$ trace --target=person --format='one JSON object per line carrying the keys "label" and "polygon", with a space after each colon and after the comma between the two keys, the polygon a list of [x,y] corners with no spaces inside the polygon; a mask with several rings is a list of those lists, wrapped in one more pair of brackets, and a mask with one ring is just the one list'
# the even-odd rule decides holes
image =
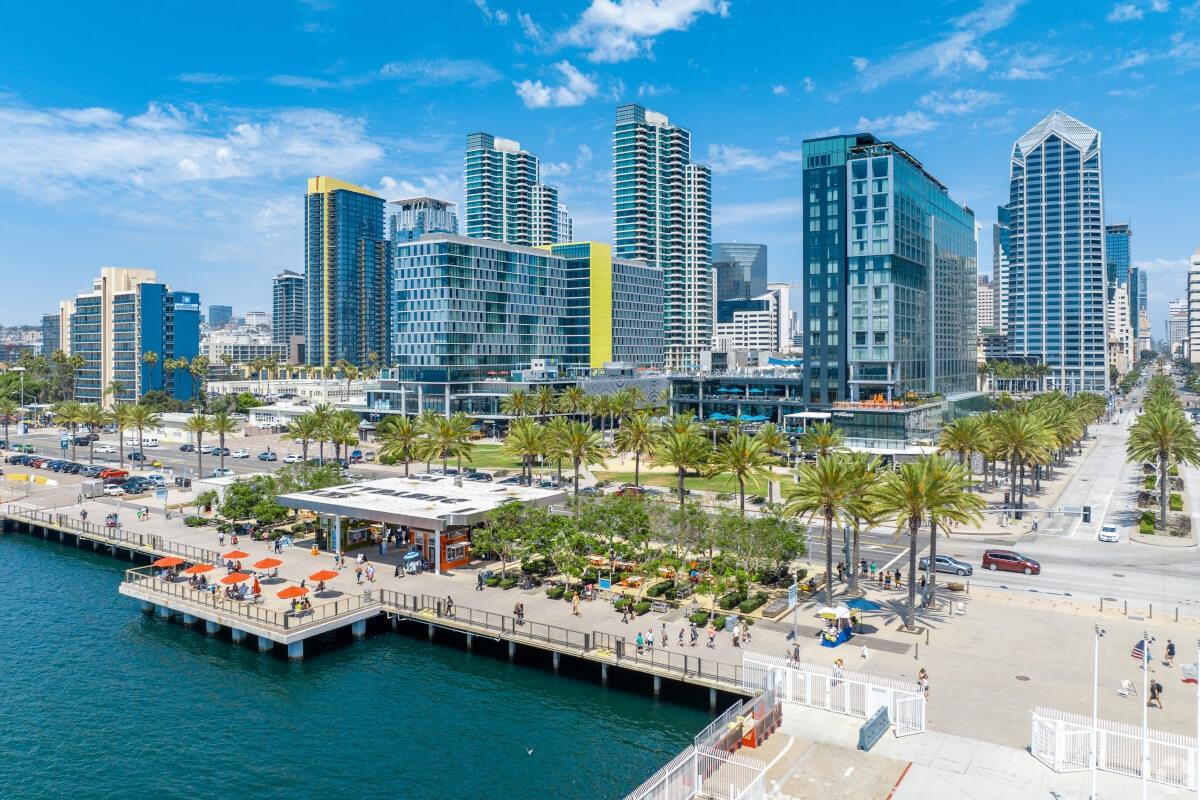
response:
{"label": "person", "polygon": [[1173,667],[1173,663],[1176,653],[1176,646],[1172,640],[1168,639],[1166,647],[1166,665],[1168,668]]}
{"label": "person", "polygon": [[866,559],[862,559],[860,563],[861,567],[861,572],[863,577],[868,577],[869,568],[868,563]]}
{"label": "person", "polygon": [[690,647],[696,647],[699,636],[699,630],[697,624],[694,622],[690,622]]}
{"label": "person", "polygon": [[149,517],[149,511],[148,507],[144,506],[141,509],[143,521],[147,520]]}
{"label": "person", "polygon": [[324,581],[320,581],[316,587],[315,587],[314,591],[318,593],[324,592],[326,590],[326,586]]}
{"label": "person", "polygon": [[710,620],[706,628],[706,632],[709,640],[708,644],[708,648],[715,649],[716,629],[712,621]]}
{"label": "person", "polygon": [[1163,687],[1161,683],[1156,680],[1152,680],[1149,687],[1150,693],[1150,697],[1147,705],[1150,706],[1157,704],[1157,708],[1163,709],[1162,699]]}
{"label": "person", "polygon": [[741,627],[740,623],[735,623],[732,629],[732,641],[735,648],[740,647],[739,642],[741,634]]}
{"label": "person", "polygon": [[257,577],[255,577],[253,582],[252,589],[252,594],[257,597],[261,594],[261,585]]}
{"label": "person", "polygon": [[920,579],[919,584],[920,589],[923,593],[925,589],[927,581],[926,580],[926,576],[923,574]]}
{"label": "person", "polygon": [[356,579],[356,583],[361,586],[362,582],[363,568],[360,561],[360,563],[356,564],[355,571]]}
{"label": "person", "polygon": [[845,677],[845,672],[843,660],[839,658],[835,660],[833,670],[834,676],[833,685],[836,686],[840,685]]}
{"label": "person", "polygon": [[315,543],[310,550],[310,555],[313,557],[317,557],[319,554],[319,549]]}
{"label": "person", "polygon": [[838,561],[836,565],[836,573],[838,582],[842,582],[843,578],[844,568],[842,562]]}
{"label": "person", "polygon": [[645,642],[642,632],[639,632],[636,638],[636,646],[637,654],[642,655]]}
{"label": "person", "polygon": [[664,620],[661,627],[661,635],[660,640],[664,649],[668,644],[669,636],[666,623]]}
{"label": "person", "polygon": [[454,603],[451,596],[447,595],[446,599],[445,608],[445,612],[447,616],[454,616]]}
{"label": "person", "polygon": [[[477,582],[476,591],[483,591],[484,587],[484,577],[482,571],[478,571],[477,574]],[[399,570],[399,566],[397,566],[397,570]]]}
{"label": "person", "polygon": [[744,644],[752,641],[751,636],[751,626],[748,620],[742,626],[742,633],[741,637]]}
{"label": "person", "polygon": [[884,589],[891,589],[891,571],[884,570],[881,574],[881,579],[882,585]]}
{"label": "person", "polygon": [[929,698],[929,678],[928,674],[924,668],[921,668],[919,672],[917,682],[927,701]]}
{"label": "person", "polygon": [[792,656],[793,666],[798,666],[800,663],[800,647],[798,643],[794,643],[792,650]]}
{"label": "person", "polygon": [[681,649],[684,645],[684,636],[685,628],[681,626],[679,630],[677,642],[677,646]]}
{"label": "person", "polygon": [[869,651],[867,645],[863,644],[861,648],[860,655],[861,659],[865,661],[869,658]]}
{"label": "person", "polygon": [[394,578],[402,578],[402,572],[401,563],[396,563],[394,571]]}
{"label": "person", "polygon": [[900,568],[895,571],[895,587],[898,589],[902,588],[902,574]]}
{"label": "person", "polygon": [[580,616],[579,601],[579,596],[578,592],[574,592],[572,596],[572,612],[574,616]]}
{"label": "person", "polygon": [[368,564],[366,568],[366,574],[368,582],[374,582],[375,578],[375,570],[373,565]]}
{"label": "person", "polygon": [[877,570],[876,562],[871,561],[869,565],[870,576],[872,580],[875,578]]}
{"label": "person", "polygon": [[223,548],[224,547],[225,533],[222,531],[218,531],[219,546]]}
{"label": "person", "polygon": [[82,521],[86,523],[88,516],[88,512],[86,508],[81,510],[80,515]]}
{"label": "person", "polygon": [[621,608],[622,618],[622,622],[627,625],[629,621],[629,603],[624,603]]}
{"label": "person", "polygon": [[231,533],[231,544],[234,548],[238,546],[238,535],[235,533]]}

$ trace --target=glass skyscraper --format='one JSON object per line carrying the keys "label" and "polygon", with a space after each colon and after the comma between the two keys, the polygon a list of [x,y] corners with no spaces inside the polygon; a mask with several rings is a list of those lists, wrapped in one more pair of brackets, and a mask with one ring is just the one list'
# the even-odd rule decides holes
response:
{"label": "glass skyscraper", "polygon": [[1128,283],[1131,265],[1131,246],[1132,230],[1128,223],[1105,225],[1105,244],[1106,272],[1108,283],[1115,285],[1124,285]]}
{"label": "glass skyscraper", "polygon": [[273,342],[277,344],[289,344],[293,336],[306,336],[306,301],[304,276],[291,270],[285,270],[273,277],[272,290],[273,299],[272,310],[272,330]]}
{"label": "glass skyscraper", "polygon": [[998,333],[1003,334],[1008,330],[1006,321],[1008,305],[1006,288],[1008,284],[1009,261],[1011,226],[1011,218],[1007,206],[998,206],[996,210],[997,219],[993,226],[993,283],[994,327]]}
{"label": "glass skyscraper", "polygon": [[533,246],[561,242],[560,219],[566,215],[566,207],[559,202],[558,189],[540,183],[540,161],[536,156],[521,149],[519,142],[480,132],[468,135],[465,165],[466,235],[476,238],[486,238],[524,246]]}
{"label": "glass skyscraper", "polygon": [[426,233],[458,233],[458,221],[454,203],[429,197],[415,197],[388,202],[389,236],[394,244],[418,239]]}
{"label": "glass skyscraper", "polygon": [[767,246],[763,244],[732,242],[728,243],[712,243],[712,263],[715,276],[714,299],[719,309],[722,302],[730,300],[743,300],[760,297],[767,291]]}
{"label": "glass skyscraper", "polygon": [[305,217],[305,282],[307,290],[306,358],[309,365],[328,366],[342,359],[354,365],[365,364],[373,353],[382,361],[389,350],[390,266],[391,244],[384,234],[384,200],[372,191],[332,178],[321,176],[309,179]]}
{"label": "glass skyscraper", "polygon": [[1008,355],[1050,367],[1046,388],[1067,391],[1106,391],[1108,381],[1105,334],[1105,240],[1101,137],[1098,131],[1057,110],[1024,134],[1013,147],[1010,169],[1011,250],[1008,292]]}
{"label": "glass skyscraper", "polygon": [[977,249],[974,212],[951,199],[945,186],[904,150],[891,143],[870,143],[850,149],[846,163],[850,208],[847,220],[848,264],[848,380],[850,400],[894,399],[909,393],[947,395],[974,390],[976,382]]}
{"label": "glass skyscraper", "polygon": [[614,175],[614,252],[620,258],[637,260],[662,269],[664,285],[664,325],[665,363],[669,369],[699,369],[701,351],[710,349],[713,331],[713,295],[711,263],[711,172],[707,167],[691,162],[691,132],[670,122],[666,116],[634,104],[618,106],[613,139]]}
{"label": "glass skyscraper", "polygon": [[207,323],[210,327],[217,328],[228,326],[232,321],[233,317],[233,310],[232,306],[224,305],[210,305],[209,307]]}
{"label": "glass skyscraper", "polygon": [[876,138],[867,132],[845,136],[833,136],[806,140],[803,144],[804,168],[803,172],[804,210],[802,286],[805,325],[803,344],[806,366],[805,390],[809,404],[824,404],[847,398],[847,337],[846,291],[847,257],[846,222],[848,189],[846,163],[851,149],[875,143]]}

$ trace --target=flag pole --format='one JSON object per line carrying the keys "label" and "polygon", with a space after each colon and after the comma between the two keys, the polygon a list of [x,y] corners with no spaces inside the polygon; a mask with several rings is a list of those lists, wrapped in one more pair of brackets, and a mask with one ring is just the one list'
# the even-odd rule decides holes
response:
{"label": "flag pole", "polygon": [[1149,632],[1144,630],[1142,644],[1143,678],[1143,703],[1142,726],[1143,730],[1142,743],[1141,774],[1142,800],[1147,800],[1149,756],[1148,745],[1148,716],[1149,700],[1148,683],[1149,661]]}
{"label": "flag pole", "polygon": [[1098,744],[1098,655],[1100,638],[1104,635],[1104,631],[1097,625],[1095,627],[1094,646],[1093,705],[1091,747],[1091,763],[1092,781],[1091,800],[1097,800]]}
{"label": "flag pole", "polygon": [[1197,731],[1196,748],[1197,760],[1195,778],[1198,799],[1200,796],[1200,638],[1197,641],[1197,658],[1195,675],[1196,681],[1197,725]]}

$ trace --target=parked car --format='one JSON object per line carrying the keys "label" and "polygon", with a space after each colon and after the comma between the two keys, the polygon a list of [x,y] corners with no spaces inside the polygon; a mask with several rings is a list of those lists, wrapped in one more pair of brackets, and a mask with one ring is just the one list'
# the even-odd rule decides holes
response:
{"label": "parked car", "polygon": [[78,474],[87,478],[99,478],[104,470],[104,468],[94,465],[86,465],[80,469]]}
{"label": "parked car", "polygon": [[238,459],[249,459],[249,452],[244,449],[239,448],[231,453],[231,457]]}
{"label": "parked car", "polygon": [[[952,557],[943,555],[935,556],[935,570],[938,572],[950,573],[960,576],[969,576],[973,574],[973,567],[968,563]],[[918,563],[918,568],[923,571],[929,570],[929,557],[925,556],[920,559]]]}
{"label": "parked car", "polygon": [[132,461],[144,461],[146,457],[142,452],[138,451],[134,451],[127,454],[126,459]]}
{"label": "parked car", "polygon": [[599,488],[595,486],[587,486],[589,487],[584,487],[579,490],[579,494],[583,496],[597,497],[602,496],[606,493],[603,488]]}
{"label": "parked car", "polygon": [[990,549],[984,552],[982,560],[982,567],[995,571],[999,570],[1003,571],[1022,572],[1027,575],[1040,574],[1040,563],[1033,559],[1024,556],[1015,551],[1010,550]]}
{"label": "parked car", "polygon": [[179,450],[182,452],[195,452],[195,445],[185,443],[180,446]]}
{"label": "parked car", "polygon": [[376,453],[373,451],[367,451],[364,457],[367,462],[372,462],[376,460]]}
{"label": "parked car", "polygon": [[642,497],[646,494],[646,490],[644,488],[630,484],[627,484],[618,489],[615,493],[616,496],[621,497]]}
{"label": "parked car", "polygon": [[94,449],[94,453],[114,453],[118,451],[118,448],[116,446],[108,444],[103,444],[101,445],[97,445]]}
{"label": "parked car", "polygon": [[104,487],[104,494],[108,496],[124,496],[126,492],[122,485],[115,484],[111,484]]}
{"label": "parked car", "polygon": [[266,462],[274,462],[278,460],[277,454],[271,451],[266,451],[258,454],[258,460]]}
{"label": "parked car", "polygon": [[524,478],[518,475],[514,475],[498,481],[500,484],[513,485],[520,485],[524,483]]}
{"label": "parked car", "polygon": [[121,469],[110,468],[108,469],[103,469],[98,473],[98,477],[106,479],[109,478],[125,478],[129,476],[128,471]]}
{"label": "parked car", "polygon": [[230,456],[231,452],[229,448],[219,447],[214,447],[211,452],[212,455],[217,456]]}
{"label": "parked car", "polygon": [[[303,458],[300,454],[294,453],[290,453],[282,460],[287,464],[303,463]],[[275,460],[274,458],[269,460]]]}
{"label": "parked car", "polygon": [[235,473],[231,468],[221,468],[219,467],[212,470],[209,477],[226,477],[233,476]]}
{"label": "parked car", "polygon": [[199,449],[202,454],[212,454],[214,449],[212,445],[202,444]]}
{"label": "parked car", "polygon": [[1098,540],[1101,542],[1116,543],[1120,541],[1119,531],[1115,525],[1101,525],[1098,535]]}

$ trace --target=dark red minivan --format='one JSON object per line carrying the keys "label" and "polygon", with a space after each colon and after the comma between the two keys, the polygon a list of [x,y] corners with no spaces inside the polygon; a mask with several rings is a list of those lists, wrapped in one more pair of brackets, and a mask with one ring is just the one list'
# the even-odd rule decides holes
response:
{"label": "dark red minivan", "polygon": [[981,566],[986,569],[993,570],[1020,572],[1027,575],[1040,574],[1040,563],[1033,559],[1024,556],[1012,550],[990,549],[984,552]]}

